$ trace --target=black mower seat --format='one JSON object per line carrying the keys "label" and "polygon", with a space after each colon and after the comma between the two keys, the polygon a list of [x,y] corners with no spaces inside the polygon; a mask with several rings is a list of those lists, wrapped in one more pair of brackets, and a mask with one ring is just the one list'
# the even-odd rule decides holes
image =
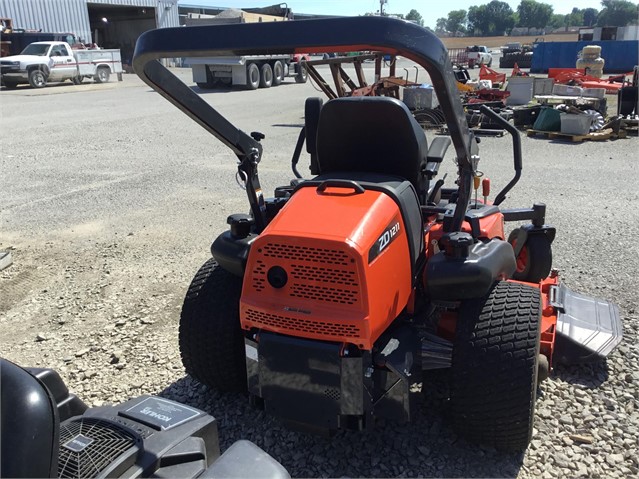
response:
{"label": "black mower seat", "polygon": [[425,133],[404,103],[391,97],[349,97],[329,100],[321,109],[317,131],[317,152],[320,174],[336,172],[366,172],[397,176],[410,181],[419,193],[424,186],[423,169],[426,165],[428,148]]}

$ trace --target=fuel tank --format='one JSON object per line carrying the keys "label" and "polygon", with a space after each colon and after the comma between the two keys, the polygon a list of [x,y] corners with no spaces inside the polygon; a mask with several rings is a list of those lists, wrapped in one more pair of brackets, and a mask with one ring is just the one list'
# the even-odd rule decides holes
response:
{"label": "fuel tank", "polygon": [[406,228],[398,203],[383,191],[365,189],[353,182],[343,182],[337,186],[304,187],[295,192],[282,209],[252,244],[247,262],[240,305],[241,326],[246,330],[259,329],[297,337],[355,344],[362,349],[371,350],[374,342],[405,307],[411,294],[411,256]]}

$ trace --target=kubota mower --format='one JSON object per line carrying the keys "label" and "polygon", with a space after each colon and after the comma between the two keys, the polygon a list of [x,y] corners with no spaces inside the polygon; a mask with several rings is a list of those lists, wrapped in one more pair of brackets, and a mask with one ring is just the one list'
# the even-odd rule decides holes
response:
{"label": "kubota mower", "polygon": [[[562,284],[551,266],[555,229],[545,223],[545,204],[519,209],[501,209],[507,193],[518,181],[522,168],[520,138],[513,126],[486,108],[482,110],[512,134],[515,176],[490,202],[489,184],[483,182],[483,200],[470,193],[480,186],[478,144],[468,127],[445,46],[431,33],[409,22],[379,17],[160,29],[142,34],[135,49],[134,68],[143,80],[232,149],[238,158],[238,176],[245,182],[251,213],[228,216],[229,229],[213,241],[212,256],[196,275],[185,298],[180,321],[180,347],[185,370],[206,385],[221,390],[247,391],[252,402],[292,425],[321,430],[370,428],[378,416],[406,422],[416,413],[414,399],[424,370],[448,368],[451,376],[450,401],[454,426],[465,438],[507,450],[524,450],[531,437],[537,383],[554,364],[603,359],[622,339],[618,309],[611,303],[576,294]],[[239,130],[156,60],[165,57],[307,52],[343,52],[357,50],[375,51],[406,57],[426,69],[437,94],[450,135],[429,141],[403,102],[391,97],[345,97],[326,101],[311,97],[305,104],[305,123],[293,154],[294,181],[276,189],[273,198],[264,197],[258,177],[264,134]],[[452,189],[436,176],[450,142],[454,147],[458,177]],[[304,180],[296,168],[305,142],[310,158],[310,176]],[[505,238],[504,221],[527,222]]]}

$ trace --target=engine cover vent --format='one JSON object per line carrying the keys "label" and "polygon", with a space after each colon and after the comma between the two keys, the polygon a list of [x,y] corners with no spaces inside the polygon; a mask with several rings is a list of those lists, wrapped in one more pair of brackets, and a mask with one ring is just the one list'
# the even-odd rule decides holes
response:
{"label": "engine cover vent", "polygon": [[103,420],[90,418],[75,419],[61,424],[60,433],[60,442],[58,468],[58,478],[77,478],[94,477],[100,473],[122,454],[136,444],[136,436],[114,424]]}
{"label": "engine cover vent", "polygon": [[346,266],[354,262],[345,252],[339,250],[292,245],[273,243],[262,246],[261,253],[266,257],[270,257],[291,260],[302,260],[307,262],[339,265]]}

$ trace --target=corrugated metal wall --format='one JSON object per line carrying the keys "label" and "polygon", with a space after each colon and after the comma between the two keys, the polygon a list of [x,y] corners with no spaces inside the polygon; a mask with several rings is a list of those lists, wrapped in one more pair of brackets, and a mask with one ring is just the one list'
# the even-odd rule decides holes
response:
{"label": "corrugated metal wall", "polygon": [[92,35],[89,20],[88,5],[93,4],[155,8],[157,25],[159,28],[179,26],[179,20],[177,0],[0,0],[0,16],[12,18],[15,28],[36,29],[52,32],[73,32],[85,42],[91,41]]}
{"label": "corrugated metal wall", "polygon": [[91,37],[89,18],[86,0],[0,0],[0,16],[11,18],[15,28],[36,29],[41,29],[46,32],[67,32],[74,33],[87,42]]}

